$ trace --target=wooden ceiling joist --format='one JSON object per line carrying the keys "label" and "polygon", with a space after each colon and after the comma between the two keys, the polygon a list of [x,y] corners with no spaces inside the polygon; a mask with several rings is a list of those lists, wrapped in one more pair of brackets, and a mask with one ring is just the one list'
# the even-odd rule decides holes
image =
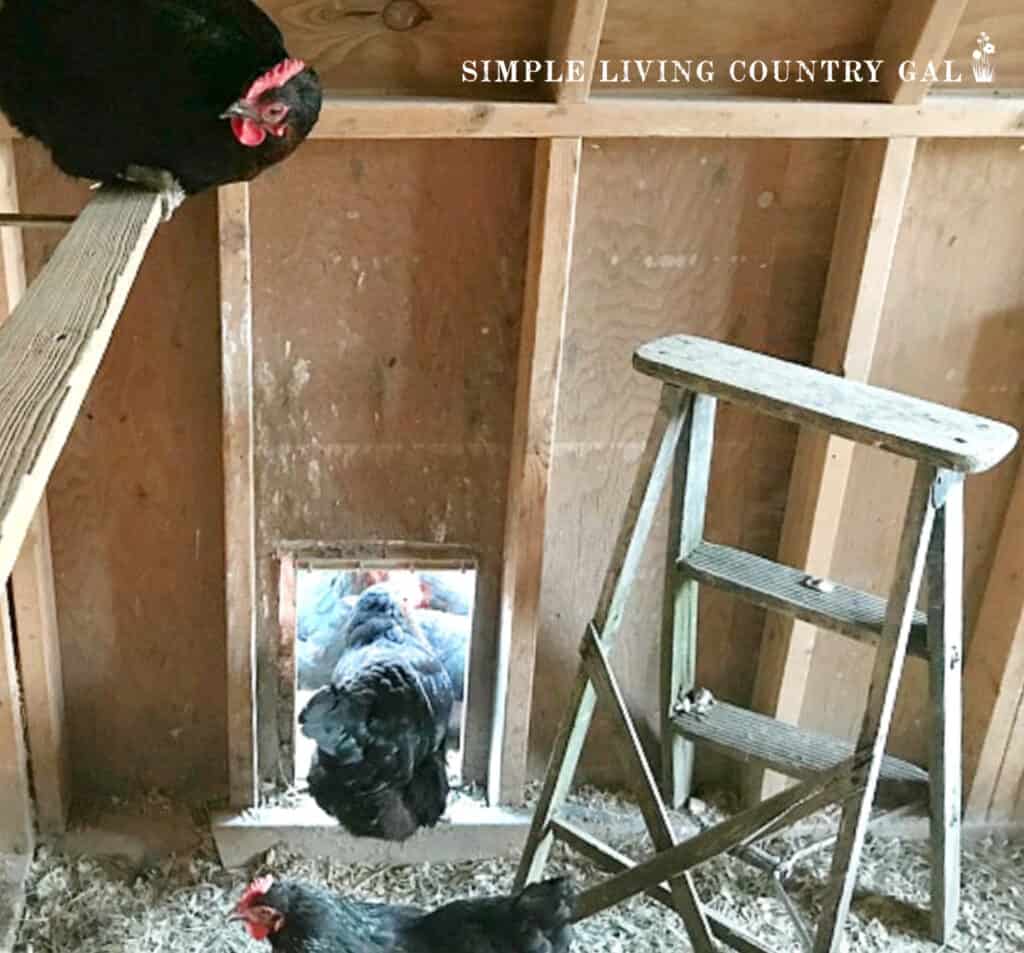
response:
{"label": "wooden ceiling joist", "polygon": [[784,101],[748,98],[686,99],[595,96],[582,103],[481,102],[422,98],[406,99],[349,99],[328,96],[313,139],[504,138],[588,137],[593,138],[841,138],[1024,138],[1024,99],[934,94],[917,106],[853,102]]}
{"label": "wooden ceiling joist", "polygon": [[[1024,98],[1017,96],[996,97],[987,95],[932,93],[918,105],[897,105],[889,103],[808,101],[742,97],[664,97],[596,95],[584,102],[531,102],[481,101],[424,97],[346,97],[328,93],[312,139],[418,139],[591,137],[596,138],[762,138],[767,139],[1024,138]],[[0,118],[0,139],[16,137],[16,132]]]}

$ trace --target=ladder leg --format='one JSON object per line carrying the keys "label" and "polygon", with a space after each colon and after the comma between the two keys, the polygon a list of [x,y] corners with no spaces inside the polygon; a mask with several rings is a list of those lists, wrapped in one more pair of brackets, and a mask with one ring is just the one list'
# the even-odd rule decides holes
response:
{"label": "ladder leg", "polygon": [[892,717],[917,596],[920,587],[935,510],[933,493],[940,487],[935,468],[918,463],[908,505],[881,638],[876,654],[866,708],[857,745],[857,751],[871,754],[863,795],[844,808],[832,860],[830,878],[813,948],[814,953],[838,953],[842,940],[842,933],[856,881],[859,863]]}
{"label": "ladder leg", "polygon": [[935,525],[927,561],[930,711],[931,723],[930,767],[931,933],[936,942],[946,944],[951,939],[958,918],[960,894],[961,746],[962,575],[963,571],[963,481],[951,473],[944,506],[936,512]]}
{"label": "ladder leg", "polygon": [[672,709],[681,691],[690,691],[695,683],[699,583],[682,575],[677,566],[678,559],[687,555],[702,541],[713,443],[716,399],[708,395],[696,394],[692,400],[692,409],[678,447],[671,491],[671,502],[666,561],[660,667],[660,722],[662,791],[666,804],[678,808],[689,796],[692,776],[693,744],[679,736],[671,724]]}
{"label": "ladder leg", "polygon": [[[616,713],[619,729],[614,736],[621,763],[626,772],[639,780],[638,793],[640,807],[656,852],[664,851],[675,845],[676,837],[655,780],[624,698],[621,693],[607,656],[594,631],[590,629],[583,645],[583,658],[598,696]],[[691,874],[687,871],[670,879],[669,884],[675,910],[683,920],[696,953],[716,953],[706,915],[696,890]]]}
{"label": "ladder leg", "polygon": [[[613,551],[592,625],[598,633],[607,651],[613,644],[637,568],[669,476],[690,402],[678,388],[666,385],[662,390],[661,400],[636,472],[632,491]],[[593,715],[596,697],[585,667],[581,661],[568,708],[553,745],[542,788],[515,879],[516,890],[540,878],[552,845],[550,822],[569,790]]]}

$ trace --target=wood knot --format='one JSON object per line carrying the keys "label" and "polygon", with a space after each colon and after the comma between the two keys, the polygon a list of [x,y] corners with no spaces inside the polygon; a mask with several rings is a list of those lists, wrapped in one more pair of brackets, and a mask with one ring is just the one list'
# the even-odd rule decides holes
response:
{"label": "wood knot", "polygon": [[428,10],[416,0],[391,0],[382,11],[382,18],[386,27],[394,31],[402,32],[412,29],[421,23],[432,18]]}

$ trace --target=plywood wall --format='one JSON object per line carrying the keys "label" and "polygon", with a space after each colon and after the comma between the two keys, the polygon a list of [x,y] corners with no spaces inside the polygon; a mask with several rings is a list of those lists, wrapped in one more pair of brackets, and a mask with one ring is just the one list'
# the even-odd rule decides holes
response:
{"label": "plywood wall", "polygon": [[[955,141],[925,143],[919,147],[873,369],[872,382],[1007,421],[1020,429],[1024,423],[1024,195],[1024,167],[1018,145]],[[841,528],[848,545],[841,546],[835,572],[858,587],[884,593],[895,559],[898,529],[911,475],[906,465],[885,454],[858,448]],[[966,566],[965,587],[967,652],[987,635],[973,628],[1015,476],[1019,449],[1009,461],[966,482]],[[844,640],[839,654],[831,637],[827,649],[819,639],[804,707],[806,724],[850,736],[867,690],[871,655],[861,645]],[[892,740],[893,750],[919,760],[927,759],[924,664],[910,660]]]}
{"label": "plywood wall", "polygon": [[[314,142],[253,186],[257,504],[261,645],[272,646],[277,624],[275,549],[286,540],[408,539],[471,545],[482,559],[480,612],[495,626],[533,155],[530,142],[393,142]],[[213,196],[191,200],[158,235],[49,493],[75,791],[78,797],[159,787],[209,798],[225,785],[225,658],[216,211]],[[703,334],[802,362],[811,355],[848,151],[844,142],[636,141],[585,142],[548,523],[530,765],[540,771],[575,669],[577,640],[590,614],[657,389],[630,369],[630,351],[644,340],[677,330]],[[1024,163],[1013,142],[921,143],[874,366],[874,382],[1024,424],[1020,370],[1024,356]],[[708,518],[710,538],[772,556],[776,552],[795,440],[795,430],[723,407]],[[904,469],[867,451],[857,458],[837,573],[851,583],[878,590],[891,564]],[[703,600],[699,679],[719,696],[749,702],[763,625],[763,614],[716,593]],[[663,534],[659,532],[645,561],[616,664],[628,699],[652,741]],[[974,619],[1016,467],[1016,459],[968,486],[968,622]],[[840,663],[818,655],[803,721],[849,734],[864,686],[864,653],[848,642]],[[18,144],[22,205],[29,211],[75,211],[87,192],[54,172],[40,149]],[[920,673],[912,667],[895,730],[902,752],[922,756]],[[581,775],[604,783],[624,781],[608,750],[608,723],[600,718]],[[36,272],[58,235],[35,231],[27,243],[29,269]],[[703,780],[732,782],[737,773],[726,762],[701,757]],[[260,678],[265,717],[273,718],[272,658],[262,656]],[[487,692],[494,641],[484,638],[475,689]],[[470,774],[483,770],[484,751],[470,751]]]}
{"label": "plywood wall", "polygon": [[314,64],[328,87],[361,93],[381,92],[408,92],[488,98],[509,98],[526,93],[523,85],[501,86],[462,83],[462,61],[468,59],[545,57],[552,0],[489,0],[485,3],[465,3],[458,0],[401,0],[393,4],[342,4],[325,0],[263,0],[261,5],[277,20],[288,39],[289,52]]}
{"label": "plywood wall", "polygon": [[[585,144],[548,525],[533,721],[534,770],[539,770],[567,698],[582,628],[590,617],[644,437],[657,402],[658,386],[630,370],[631,350],[647,339],[674,332],[698,333],[804,362],[811,354],[847,153],[844,143],[659,142],[597,141]],[[796,430],[724,407],[720,415],[708,518],[711,538],[771,556],[777,547]],[[647,552],[615,660],[627,698],[651,738],[656,725],[656,668],[665,539],[663,522]],[[763,614],[713,592],[703,602],[699,679],[724,698],[749,702]],[[622,779],[606,736],[610,725],[599,715],[580,773],[596,782]]]}
{"label": "plywood wall", "polygon": [[[257,551],[259,555],[261,702],[267,712],[274,705],[273,648],[278,628],[274,552],[282,541],[396,539],[469,545],[480,555],[477,613],[496,621],[532,168],[531,142],[355,142],[309,144],[296,159],[260,179],[253,192]],[[472,695],[490,694],[497,635],[492,621],[474,647]],[[467,752],[467,773],[482,778],[486,765],[485,722]],[[263,773],[272,772],[277,746],[263,738]]]}
{"label": "plywood wall", "polygon": [[[889,4],[888,0],[797,0],[766,0],[753,6],[745,0],[697,0],[683,4],[669,0],[610,0],[599,55],[610,62],[607,71],[608,82],[602,82],[600,70],[596,76],[595,92],[621,92],[626,74],[614,65],[622,59],[713,60],[715,77],[709,83],[697,78],[680,87],[687,92],[716,91],[754,95],[817,98],[851,96],[851,88],[819,81],[809,85],[786,82],[749,82],[742,71],[730,77],[729,68],[732,60],[850,58],[869,57]],[[633,78],[628,87],[679,93],[680,88],[660,83],[654,74],[646,82]],[[815,23],[815,30],[805,29],[808,22]]]}
{"label": "plywood wall", "polygon": [[969,0],[964,16],[947,53],[949,57],[962,58],[966,62],[976,48],[978,35],[983,31],[990,36],[997,52],[991,57],[995,70],[994,87],[1001,90],[1024,90],[1024,7],[1016,0]]}
{"label": "plywood wall", "polygon": [[[891,0],[724,0],[610,0],[598,57],[608,61],[608,69],[596,71],[595,93],[715,93],[796,98],[857,98],[860,92],[854,84],[827,82],[820,73],[814,82],[777,81],[753,82],[744,74],[729,75],[731,61],[851,59],[871,57]],[[554,4],[551,0],[499,0],[470,4],[449,0],[398,0],[384,5],[345,5],[329,0],[263,0],[262,5],[281,24],[291,53],[313,63],[331,88],[357,94],[412,93],[492,99],[537,97],[538,84],[463,82],[462,65],[465,60],[545,58]],[[955,91],[990,90],[975,83],[969,67],[979,32],[987,31],[997,47],[995,89],[1024,89],[1024,11],[1017,0],[972,0],[947,53],[964,79],[958,84],[939,83]],[[688,82],[660,82],[657,68],[645,79],[623,70],[621,60],[714,61],[714,78],[694,75]]]}
{"label": "plywood wall", "polygon": [[[158,788],[203,798],[220,795],[226,786],[224,590],[216,214],[213,196],[196,199],[156,235],[98,375],[52,479],[48,496],[75,799]],[[19,142],[16,167],[26,210],[74,214],[87,199],[88,188],[55,172],[41,148]],[[35,275],[59,238],[58,231],[26,232],[28,277]]]}

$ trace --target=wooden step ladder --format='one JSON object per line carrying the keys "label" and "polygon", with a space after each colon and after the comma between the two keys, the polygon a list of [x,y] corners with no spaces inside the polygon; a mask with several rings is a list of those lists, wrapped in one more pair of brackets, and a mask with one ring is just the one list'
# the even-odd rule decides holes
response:
{"label": "wooden step ladder", "polygon": [[[568,709],[557,736],[516,879],[519,887],[540,878],[555,839],[588,857],[613,876],[579,893],[575,918],[582,919],[645,891],[679,912],[697,953],[714,951],[715,938],[744,953],[768,949],[701,903],[690,875],[695,866],[726,852],[748,852],[757,843],[830,804],[843,805],[826,897],[811,944],[814,953],[839,951],[873,801],[880,781],[908,785],[925,793],[930,807],[932,934],[945,943],[955,927],[959,906],[961,778],[961,640],[964,475],[992,468],[1014,448],[1018,433],[1002,423],[698,337],[674,336],[647,343],[634,353],[634,368],[663,382],[662,393],[595,612],[582,638],[580,667]],[[916,467],[888,600],[807,576],[806,572],[703,539],[716,403],[720,399],[914,459]],[[697,640],[697,590],[701,584],[718,587],[754,603],[877,645],[867,704],[856,745],[803,729],[693,693]],[[660,668],[663,798],[608,660],[663,490],[671,481],[670,550]],[[569,791],[598,699],[617,717],[616,743],[628,775],[639,780],[639,801],[656,853],[637,863],[555,815]],[[680,843],[667,815],[666,798],[677,805],[689,790],[693,743],[700,743],[800,780],[794,786]],[[906,652],[928,659],[932,718],[930,771],[884,754]],[[928,576],[927,613],[914,611],[924,573]]]}

